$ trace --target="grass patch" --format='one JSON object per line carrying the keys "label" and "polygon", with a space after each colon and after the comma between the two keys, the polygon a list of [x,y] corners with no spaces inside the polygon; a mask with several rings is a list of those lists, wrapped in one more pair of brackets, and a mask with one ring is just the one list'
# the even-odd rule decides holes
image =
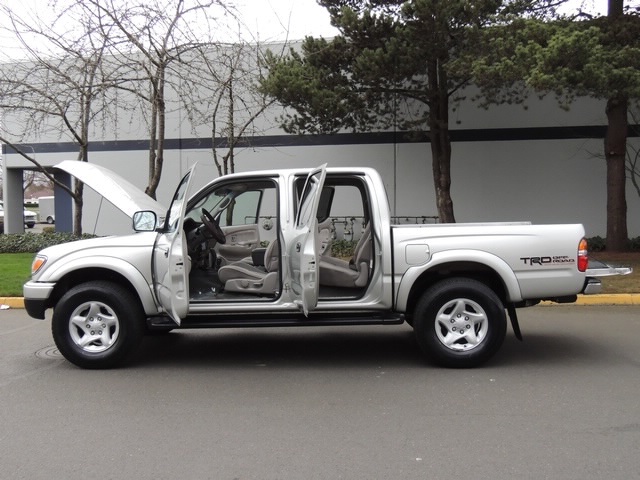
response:
{"label": "grass patch", "polygon": [[34,257],[34,253],[12,253],[10,254],[0,254],[0,286],[0,297],[12,297],[16,296],[21,297],[23,294],[23,285],[30,277],[31,264]]}

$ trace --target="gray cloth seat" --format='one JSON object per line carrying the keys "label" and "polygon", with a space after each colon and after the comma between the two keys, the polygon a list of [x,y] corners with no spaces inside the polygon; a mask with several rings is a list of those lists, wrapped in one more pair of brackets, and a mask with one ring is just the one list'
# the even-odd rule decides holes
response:
{"label": "gray cloth seat", "polygon": [[333,257],[323,256],[319,257],[319,281],[321,285],[352,288],[363,287],[367,285],[369,277],[370,263],[372,257],[371,232],[370,223],[364,230],[362,235],[355,248],[353,258],[349,261]]}
{"label": "gray cloth seat", "polygon": [[265,251],[263,265],[254,265],[244,261],[235,262],[225,265],[219,268],[218,273],[219,279],[224,285],[224,291],[229,292],[241,292],[259,294],[275,294],[278,289],[279,281],[279,277],[278,270],[280,262],[278,240],[274,240],[268,246]]}

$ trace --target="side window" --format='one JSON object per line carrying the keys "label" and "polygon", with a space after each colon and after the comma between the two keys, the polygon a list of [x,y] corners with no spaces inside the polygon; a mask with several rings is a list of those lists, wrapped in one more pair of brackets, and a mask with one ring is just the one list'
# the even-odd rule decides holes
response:
{"label": "side window", "polygon": [[211,191],[201,193],[188,210],[186,218],[192,220],[191,224],[200,224],[203,209],[213,216],[221,227],[255,226],[256,230],[266,234],[272,228],[278,217],[277,184],[271,180],[257,180],[239,183],[225,184]]}
{"label": "side window", "polygon": [[366,194],[362,185],[352,184],[342,184],[333,186],[334,192],[328,217],[331,223],[332,236],[334,240],[343,240],[349,242],[357,242],[361,237],[369,221],[369,215],[366,205]]}
{"label": "side window", "polygon": [[[321,194],[318,209],[316,213],[320,229],[330,229],[332,240],[358,241],[362,232],[368,224],[370,219],[368,196],[363,180],[357,176],[341,176],[327,175]],[[305,179],[299,178],[296,182],[296,212],[300,207],[299,202],[301,197]],[[301,212],[301,215],[309,216],[309,212]],[[314,187],[311,185],[306,185],[307,189]]]}
{"label": "side window", "polygon": [[256,190],[251,190],[242,193],[233,199],[227,207],[225,212],[220,219],[220,226],[225,227],[225,226],[254,224],[258,222],[259,211],[262,199],[262,191]]}

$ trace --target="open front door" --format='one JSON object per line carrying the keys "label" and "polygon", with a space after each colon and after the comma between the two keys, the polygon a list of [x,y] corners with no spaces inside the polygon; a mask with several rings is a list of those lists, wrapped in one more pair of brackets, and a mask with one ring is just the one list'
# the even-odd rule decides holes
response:
{"label": "open front door", "polygon": [[295,303],[300,307],[306,316],[317,306],[319,283],[318,253],[316,247],[317,223],[317,210],[326,174],[326,164],[317,168],[308,175],[302,192],[294,225],[294,233],[288,247],[289,268],[290,270],[292,291]]}
{"label": "open front door", "polygon": [[187,195],[193,174],[194,166],[183,178],[178,187],[171,203],[163,231],[158,234],[154,247],[153,258],[153,277],[156,294],[159,302],[175,322],[180,325],[182,318],[187,316],[189,304],[189,287],[188,278],[190,267],[190,260],[187,253],[187,243],[183,227],[184,217],[187,201]]}

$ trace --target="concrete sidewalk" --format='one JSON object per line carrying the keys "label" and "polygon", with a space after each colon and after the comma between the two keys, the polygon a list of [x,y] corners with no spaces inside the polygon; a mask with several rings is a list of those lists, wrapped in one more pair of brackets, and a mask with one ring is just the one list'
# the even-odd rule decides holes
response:
{"label": "concrete sidewalk", "polygon": [[[587,295],[579,295],[577,300],[575,303],[563,304],[558,304],[551,302],[542,302],[541,305],[549,306],[560,305],[640,305],[640,293],[635,293],[633,294],[609,294]],[[0,297],[0,305],[7,305],[11,308],[18,309],[24,309],[24,299],[21,297]]]}

